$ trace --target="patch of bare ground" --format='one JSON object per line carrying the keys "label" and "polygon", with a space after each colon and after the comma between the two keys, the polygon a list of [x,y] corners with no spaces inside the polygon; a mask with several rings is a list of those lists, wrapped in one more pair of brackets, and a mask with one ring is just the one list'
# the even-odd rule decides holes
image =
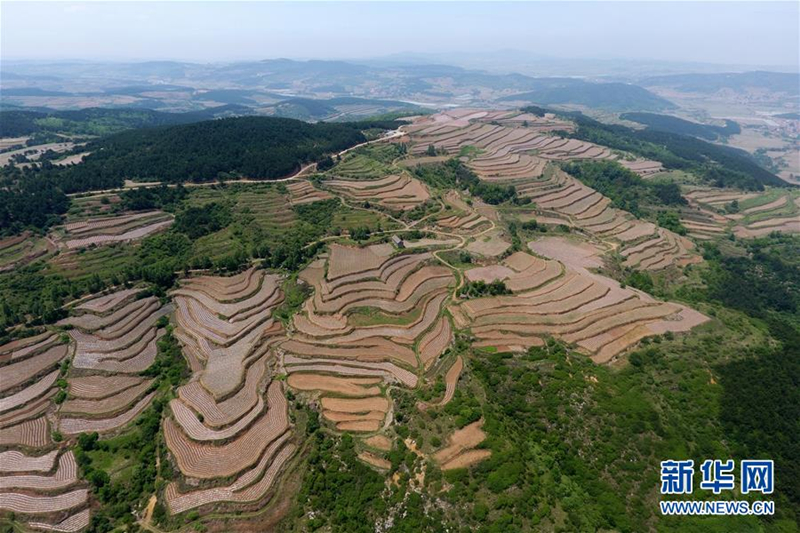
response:
{"label": "patch of bare ground", "polygon": [[364,439],[364,443],[368,446],[383,451],[390,451],[392,446],[391,440],[385,436],[381,435],[375,435]]}
{"label": "patch of bare ground", "polygon": [[391,462],[371,452],[367,451],[363,451],[358,454],[358,458],[364,462],[372,466],[381,470],[389,470],[391,467]]}
{"label": "patch of bare ground", "polygon": [[448,437],[448,445],[440,450],[434,453],[434,459],[440,466],[441,470],[449,470],[468,467],[487,458],[492,454],[489,450],[475,449],[475,447],[485,440],[486,436],[482,429],[484,421],[482,419],[457,430]]}

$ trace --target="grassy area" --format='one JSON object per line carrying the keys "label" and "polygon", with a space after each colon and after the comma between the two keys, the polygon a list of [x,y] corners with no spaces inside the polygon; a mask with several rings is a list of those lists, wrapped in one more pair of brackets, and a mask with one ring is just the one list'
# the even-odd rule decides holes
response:
{"label": "grassy area", "polygon": [[122,276],[125,269],[135,264],[137,255],[137,246],[124,243],[120,243],[78,250],[73,253],[67,253],[63,252],[48,263],[46,272],[61,276],[71,281],[78,282],[83,282],[95,277],[106,279]]}
{"label": "grassy area", "polygon": [[402,154],[397,145],[389,143],[377,143],[354,150],[346,155],[330,171],[331,175],[355,179],[371,179],[390,174],[393,170],[391,162]]}
{"label": "grassy area", "polygon": [[459,152],[459,157],[467,157],[470,159],[477,157],[485,151],[475,146],[469,145],[467,146],[462,146]]}
{"label": "grassy area", "polygon": [[364,327],[380,325],[399,325],[403,326],[411,324],[418,320],[423,310],[422,306],[417,306],[407,313],[393,314],[387,313],[373,307],[364,307],[351,310],[348,316],[348,322],[355,327]]}

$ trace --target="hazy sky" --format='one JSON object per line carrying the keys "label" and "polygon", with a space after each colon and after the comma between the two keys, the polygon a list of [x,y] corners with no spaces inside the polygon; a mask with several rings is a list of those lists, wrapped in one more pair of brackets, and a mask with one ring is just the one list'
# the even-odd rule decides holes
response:
{"label": "hazy sky", "polygon": [[752,2],[587,3],[569,2],[501,3],[400,3],[378,2],[373,3],[163,2],[116,3],[104,2],[14,2],[0,1],[0,42],[2,59],[104,59],[127,60],[172,59],[204,62],[272,58],[364,58],[403,52],[472,52],[513,48],[546,56],[649,59],[759,65],[797,66],[800,61],[800,1],[778,3]]}

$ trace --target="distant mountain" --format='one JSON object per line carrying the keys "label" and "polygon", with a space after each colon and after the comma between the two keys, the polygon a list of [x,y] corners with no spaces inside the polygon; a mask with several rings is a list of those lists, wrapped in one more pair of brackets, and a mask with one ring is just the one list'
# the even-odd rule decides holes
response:
{"label": "distant mountain", "polygon": [[702,124],[667,115],[639,112],[621,114],[620,118],[645,125],[649,128],[654,130],[693,136],[712,141],[716,140],[721,137],[725,137],[741,133],[741,127],[734,121],[730,120],[726,120],[726,126],[719,126]]}
{"label": "distant mountain", "polygon": [[[31,88],[64,93],[65,98],[50,102],[24,100],[25,96],[37,96],[31,92],[9,93],[18,95],[5,100],[7,104],[27,104],[72,107],[85,106],[89,95],[94,106],[113,107],[118,104],[117,94],[137,98],[135,102],[126,101],[126,106],[157,109],[186,110],[197,109],[207,100],[224,104],[240,104],[261,107],[292,98],[319,99],[334,97],[355,97],[384,100],[409,100],[438,105],[458,104],[462,105],[481,104],[516,91],[526,101],[545,104],[574,104],[616,111],[656,111],[670,108],[671,104],[639,87],[617,83],[598,84],[575,78],[538,78],[516,73],[502,73],[468,69],[442,63],[384,64],[341,61],[269,59],[266,60],[220,64],[203,64],[172,62],[151,62],[126,64],[77,62],[68,64],[13,63],[3,68],[5,90],[20,91],[23,83],[29,92]],[[324,109],[309,110],[301,102],[279,103],[282,110],[278,114],[316,120],[327,115]],[[35,76],[56,76],[50,81],[34,82]],[[182,90],[194,91],[188,96],[179,96]]]}
{"label": "distant mountain", "polygon": [[48,90],[36,87],[21,87],[19,88],[9,88],[0,90],[0,97],[17,97],[40,96],[73,96],[73,93],[61,91]]}
{"label": "distant mountain", "polygon": [[499,101],[527,102],[544,105],[578,105],[611,111],[658,111],[676,108],[673,103],[639,86],[621,83],[593,83],[577,80],[567,79],[567,81],[551,83],[547,86],[530,92],[502,97]]}
{"label": "distant mountain", "polygon": [[764,89],[774,92],[785,93],[790,96],[800,96],[800,73],[785,73],[761,71],[752,72],[712,74],[684,74],[650,77],[639,80],[640,85],[647,87],[667,87],[683,92],[706,93],[714,93],[727,88],[736,92],[743,92],[749,89]]}

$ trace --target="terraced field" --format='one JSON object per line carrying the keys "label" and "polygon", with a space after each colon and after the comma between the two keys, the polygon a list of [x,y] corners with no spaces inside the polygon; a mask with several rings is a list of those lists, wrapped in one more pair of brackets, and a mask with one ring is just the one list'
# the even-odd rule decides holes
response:
{"label": "terraced field", "polygon": [[167,228],[174,220],[172,215],[159,211],[142,212],[105,217],[96,217],[77,222],[70,222],[59,228],[52,235],[53,239],[66,249],[71,250],[97,245],[137,240]]}
{"label": "terraced field", "polygon": [[332,196],[326,192],[318,189],[308,180],[296,180],[289,183],[287,187],[289,194],[291,205],[298,205],[310,203],[331,198]]}
{"label": "terraced field", "polygon": [[[169,484],[165,493],[166,503],[173,515],[208,505],[249,503],[263,500],[295,450],[288,415],[283,382],[272,380],[273,347],[284,338],[282,325],[272,317],[273,310],[284,301],[279,278],[251,268],[243,273],[229,277],[202,276],[188,279],[172,295],[176,305],[175,319],[177,326],[175,332],[193,372],[190,382],[178,388],[177,397],[170,402],[171,416],[164,420],[165,442],[182,477]],[[199,488],[197,480],[204,480]]]}
{"label": "terraced field", "polygon": [[524,252],[517,252],[495,265],[471,269],[466,272],[467,279],[488,281],[503,280],[513,294],[508,296],[486,297],[463,301],[452,310],[457,327],[468,327],[477,339],[476,346],[496,348],[500,350],[517,350],[542,345],[546,336],[553,336],[574,344],[598,363],[609,362],[645,337],[671,331],[684,332],[708,319],[683,305],[657,301],[645,293],[621,287],[617,282],[587,270],[600,265],[600,251],[559,238],[546,238],[530,244],[532,251],[554,259],[542,259]]}
{"label": "terraced field", "polygon": [[67,222],[73,222],[87,219],[88,218],[102,216],[108,216],[113,208],[122,201],[119,195],[114,193],[104,193],[102,194],[88,194],[84,196],[77,196],[72,198],[69,209],[67,213]]}
{"label": "terraced field", "polygon": [[696,188],[685,195],[689,201],[690,207],[682,212],[682,223],[688,229],[691,236],[700,240],[707,240],[726,235],[731,232],[739,238],[760,237],[776,231],[786,233],[800,233],[800,193],[792,190],[778,189],[769,190],[763,193],[755,193]]}
{"label": "terraced field", "polygon": [[367,155],[364,150],[359,149],[344,156],[341,161],[336,164],[335,169],[335,174],[347,179],[369,179],[379,177],[393,172],[391,166],[372,156],[372,154]]}
{"label": "terraced field", "polygon": [[136,255],[136,248],[125,243],[118,243],[87,249],[80,249],[70,252],[62,252],[47,261],[46,266],[47,271],[61,276],[72,281],[84,281],[97,274],[103,278],[113,271],[119,273],[129,265]]}
{"label": "terraced field", "polygon": [[75,343],[75,355],[72,362],[73,369],[67,380],[69,396],[59,410],[59,429],[65,436],[89,432],[107,433],[119,430],[131,422],[149,406],[155,396],[154,381],[138,376],[155,361],[158,340],[165,332],[157,326],[158,320],[172,311],[172,307],[161,303],[157,297],[145,296],[138,290],[123,290],[84,301],[73,308],[71,315],[58,324],[72,327],[69,333]]}
{"label": "terraced field", "polygon": [[53,239],[68,250],[74,250],[78,248],[85,248],[89,246],[137,240],[167,228],[174,222],[174,218],[168,213],[161,211],[146,211],[146,212],[106,217],[97,217],[78,222],[72,222],[64,225],[53,234]]}
{"label": "terraced field", "polygon": [[[681,304],[661,301],[594,272],[611,252],[625,267],[656,272],[701,261],[691,241],[611,206],[612,201],[563,172],[552,161],[579,159],[614,159],[642,175],[662,170],[656,162],[623,160],[603,146],[557,137],[554,132],[572,130],[574,124],[551,115],[461,109],[424,117],[407,127],[411,161],[440,160],[443,153],[459,157],[485,181],[512,185],[532,203],[509,202],[500,207],[485,204],[473,190],[432,190],[402,169],[401,150],[389,144],[354,150],[319,179],[192,188],[186,206],[221,202],[234,214],[234,224],[192,242],[192,253],[217,257],[248,246],[251,233],[277,244],[309,210],[295,207],[336,197],[337,208],[321,238],[326,248],[289,281],[277,274],[252,267],[231,276],[191,274],[158,298],[139,286],[96,295],[68,304],[68,316],[57,324],[61,329],[0,345],[0,510],[32,530],[77,531],[87,528],[99,501],[88,492],[70,446],[82,432],[99,432],[102,438],[120,436],[164,392],[163,381],[142,373],[156,361],[158,341],[170,330],[191,370],[191,379],[170,391],[161,423],[159,489],[152,501],[160,501],[183,527],[196,512],[228,526],[228,512],[261,511],[289,483],[287,473],[313,449],[299,431],[313,419],[298,400],[320,415],[324,434],[356,434],[355,453],[362,462],[382,472],[391,471],[395,443],[409,405],[435,429],[444,434],[419,445],[405,438],[407,449],[445,471],[467,468],[491,457],[482,420],[452,424],[477,380],[470,367],[485,350],[521,351],[554,337],[572,345],[599,364],[613,362],[645,338],[670,332],[686,332],[709,319]],[[52,233],[61,251],[44,239],[15,238],[0,240],[0,268],[13,268],[51,251],[57,253],[46,268],[73,282],[130,263],[138,250],[130,242],[170,226],[173,215],[157,211],[106,217],[119,198],[112,195],[107,202],[98,197],[77,198],[66,224]],[[693,188],[681,217],[691,236],[702,240],[724,235],[754,236],[775,230],[799,231],[800,194],[784,191],[757,194]],[[573,236],[541,238],[523,245],[505,215],[573,228]],[[502,281],[511,294],[470,298],[457,296],[465,283]],[[374,230],[367,247],[346,246],[340,230],[363,226]],[[387,216],[386,211],[405,212],[427,201],[430,208],[420,221],[408,222]],[[390,245],[392,235],[409,236],[404,249]],[[738,213],[725,209],[733,199],[740,203]],[[429,145],[440,154],[426,157]]]}
{"label": "terraced field", "polygon": [[690,205],[681,211],[681,222],[689,232],[689,235],[698,240],[709,240],[725,236],[731,233],[741,238],[760,237],[776,231],[783,233],[800,233],[800,193],[794,190],[772,189],[759,193],[703,188],[695,188],[684,194]]}
{"label": "terraced field", "polygon": [[[391,421],[391,401],[386,394],[386,388],[394,386],[415,388],[427,370],[432,368],[451,341],[453,333],[449,320],[442,312],[454,279],[450,269],[432,264],[433,256],[429,253],[406,253],[394,255],[390,245],[375,245],[364,248],[353,248],[332,244],[328,255],[312,263],[299,276],[314,289],[314,294],[295,317],[289,337],[280,347],[290,387],[318,399],[323,419],[337,430],[373,436],[386,428]],[[381,468],[380,450],[375,450],[361,459]],[[454,385],[457,376],[451,375],[449,379]]]}
{"label": "terraced field", "polygon": [[368,202],[376,204],[393,211],[405,211],[413,208],[429,199],[430,195],[426,187],[420,181],[405,174],[397,174],[374,180],[333,178],[324,182],[326,187],[348,199],[359,202]]}
{"label": "terraced field", "polygon": [[574,124],[568,121],[559,119],[551,113],[547,113],[543,116],[539,116],[529,113],[513,110],[509,111],[486,111],[485,114],[476,119],[486,123],[497,123],[501,125],[514,126],[522,126],[543,133],[547,132],[562,131],[570,132],[575,130]]}
{"label": "terraced field", "polygon": [[[470,110],[453,110],[418,119],[413,125],[403,127],[414,143],[409,152],[413,155],[422,155],[432,146],[437,150],[453,155],[462,154],[462,159],[482,178],[488,181],[511,183],[537,178],[541,176],[548,161],[587,159],[617,159],[618,156],[605,147],[574,139],[567,139],[546,133],[551,131],[569,129],[561,119],[529,116],[520,120],[518,115],[506,120],[506,126],[494,118],[497,112],[490,112]],[[640,174],[648,174],[662,170],[660,164],[650,161],[624,161],[625,165]],[[464,157],[465,150],[473,155]]]}
{"label": "terraced field", "polygon": [[[514,185],[519,196],[531,199],[539,213],[537,220],[576,227],[599,238],[617,243],[625,266],[645,270],[662,270],[672,266],[681,266],[700,261],[691,241],[612,207],[609,199],[558,169],[547,165],[547,161],[579,159],[616,159],[615,155],[605,148],[581,141],[564,139],[530,130],[524,127],[509,127],[485,123],[481,111],[468,114],[448,112],[421,119],[407,128],[413,143],[410,153],[423,153],[430,145],[450,153],[457,153],[466,147],[478,148],[479,154],[475,157],[461,157],[483,180]],[[639,162],[637,171],[649,172],[652,166]],[[463,221],[455,217],[445,221],[456,225]],[[497,253],[483,253],[492,257]],[[632,162],[622,162],[628,167]]]}
{"label": "terraced field", "polygon": [[557,221],[577,228],[600,239],[617,244],[620,255],[624,258],[624,266],[645,270],[656,271],[675,266],[682,266],[701,261],[695,250],[695,246],[691,241],[668,230],[657,227],[653,223],[637,219],[628,213],[612,207],[609,199],[558,169],[553,169],[541,184],[529,184],[519,188],[521,194],[531,199],[543,215],[539,220],[550,223]]}
{"label": "terraced field", "polygon": [[446,192],[443,199],[446,206],[445,210],[436,219],[436,225],[445,230],[454,232],[471,234],[487,228],[491,225],[491,221],[465,202],[456,191],[451,190]]}
{"label": "terraced field", "polygon": [[78,531],[89,525],[88,492],[78,477],[78,466],[72,452],[57,445],[52,438],[55,404],[53,399],[59,389],[60,366],[70,355],[70,348],[57,333],[47,331],[37,335],[13,341],[0,347],[0,456],[0,512],[14,513],[18,522],[36,530]]}
{"label": "terraced field", "polygon": [[55,251],[55,246],[47,239],[35,236],[30,232],[23,232],[21,235],[0,239],[0,272],[11,270],[25,265],[42,258]]}

